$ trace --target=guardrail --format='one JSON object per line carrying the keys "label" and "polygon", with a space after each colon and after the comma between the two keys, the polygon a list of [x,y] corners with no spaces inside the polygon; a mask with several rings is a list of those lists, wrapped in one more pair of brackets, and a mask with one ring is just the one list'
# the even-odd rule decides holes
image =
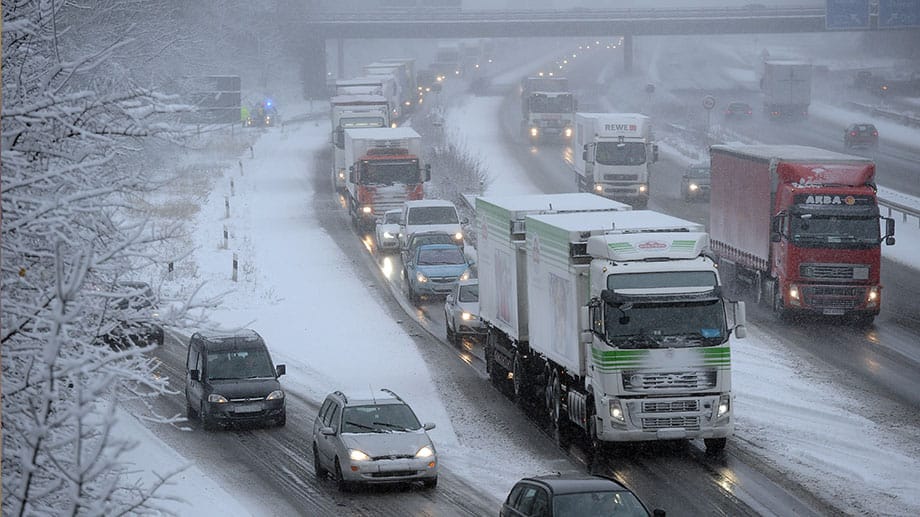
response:
{"label": "guardrail", "polygon": [[912,127],[920,127],[920,116],[899,113],[872,106],[867,105],[854,102],[848,102],[844,105],[852,109],[877,116],[881,118],[885,118]]}
{"label": "guardrail", "polygon": [[904,224],[908,221],[909,217],[913,217],[917,222],[918,228],[920,228],[920,208],[902,203],[895,200],[878,195],[878,205],[887,209],[887,216],[892,217],[893,212],[897,212],[901,214],[901,220]]}

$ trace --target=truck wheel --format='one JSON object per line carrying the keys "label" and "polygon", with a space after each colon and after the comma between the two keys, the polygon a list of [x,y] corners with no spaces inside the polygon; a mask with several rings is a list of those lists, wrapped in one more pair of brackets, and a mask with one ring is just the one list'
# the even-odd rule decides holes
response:
{"label": "truck wheel", "polygon": [[565,448],[567,444],[567,439],[566,434],[567,428],[564,415],[562,410],[561,393],[561,384],[558,375],[555,371],[551,376],[550,393],[550,407],[549,416],[551,431],[557,446]]}
{"label": "truck wheel", "polygon": [[727,442],[727,438],[713,438],[711,439],[704,439],[704,443],[706,448],[706,455],[716,455],[722,453],[724,450]]}
{"label": "truck wheel", "polygon": [[[589,468],[595,467],[599,466],[604,450],[605,443],[597,437],[596,426],[595,412],[592,408],[588,413],[588,419],[585,427],[588,461]],[[593,399],[590,403],[593,408]]]}
{"label": "truck wheel", "polygon": [[788,312],[785,307],[778,283],[774,283],[772,298],[772,309],[774,313],[779,320],[784,321],[788,319]]}
{"label": "truck wheel", "polygon": [[873,325],[876,315],[872,314],[868,315],[862,314],[857,316],[852,320],[855,327],[863,329],[869,328]]}

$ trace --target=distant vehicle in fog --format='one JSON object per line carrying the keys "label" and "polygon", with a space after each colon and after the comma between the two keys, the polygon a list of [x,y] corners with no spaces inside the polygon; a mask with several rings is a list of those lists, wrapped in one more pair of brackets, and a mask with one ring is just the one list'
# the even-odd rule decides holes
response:
{"label": "distant vehicle in fog", "polygon": [[869,123],[856,123],[848,126],[844,133],[844,145],[846,149],[865,148],[878,149],[878,132],[875,126]]}
{"label": "distant vehicle in fog", "polygon": [[749,103],[737,101],[734,101],[729,103],[725,110],[724,117],[727,120],[748,120],[752,118],[753,110]]}

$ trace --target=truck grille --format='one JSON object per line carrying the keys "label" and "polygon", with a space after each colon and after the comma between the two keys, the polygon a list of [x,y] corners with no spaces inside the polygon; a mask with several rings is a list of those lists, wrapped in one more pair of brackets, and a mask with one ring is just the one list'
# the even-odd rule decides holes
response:
{"label": "truck grille", "polygon": [[852,309],[860,305],[866,296],[866,290],[862,287],[832,286],[803,286],[802,290],[805,304],[811,307],[819,309],[824,308]]}
{"label": "truck grille", "polygon": [[663,402],[647,401],[642,403],[642,413],[665,413],[688,412],[697,412],[699,407],[698,400],[679,400]]}
{"label": "truck grille", "polygon": [[699,430],[700,426],[699,421],[699,417],[694,416],[680,417],[642,418],[642,429],[645,431],[652,431],[661,429],[676,428],[681,428],[689,430]]}
{"label": "truck grille", "polygon": [[638,175],[634,174],[604,174],[604,180],[609,181],[638,181]]}
{"label": "truck grille", "polygon": [[716,370],[706,370],[702,371],[655,373],[632,371],[623,372],[623,385],[625,390],[636,391],[663,391],[679,389],[692,389],[696,390],[713,388],[716,384]]}
{"label": "truck grille", "polygon": [[832,264],[810,263],[804,263],[800,265],[799,273],[802,278],[812,280],[838,280],[843,281],[866,280],[869,278],[870,266],[866,264]]}

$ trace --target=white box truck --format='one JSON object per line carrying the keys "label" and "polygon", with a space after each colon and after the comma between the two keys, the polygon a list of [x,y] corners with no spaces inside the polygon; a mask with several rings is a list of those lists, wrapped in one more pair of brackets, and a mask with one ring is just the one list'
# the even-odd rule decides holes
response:
{"label": "white box truck", "polygon": [[[491,382],[511,390],[517,400],[545,412],[558,437],[574,434],[582,435],[595,453],[604,443],[702,438],[709,452],[721,451],[733,431],[730,358],[732,340],[744,337],[744,302],[727,302],[722,295],[717,268],[708,254],[708,236],[701,225],[656,212],[643,210],[586,212],[528,215],[524,220],[524,245],[515,249],[525,255],[516,272],[500,266],[511,261],[501,247],[479,252],[481,314],[488,330],[484,351]],[[500,298],[504,290],[518,295],[505,299],[515,307],[498,308],[506,314],[528,315],[526,332],[508,333],[498,314],[484,311],[483,299]],[[491,267],[499,273],[485,278],[482,273]]]}
{"label": "white box truck", "polygon": [[389,118],[391,123],[396,121],[400,112],[399,106],[398,87],[395,78],[390,75],[369,75],[363,77],[339,80],[336,81],[336,95],[361,95],[365,94],[376,95],[381,95],[387,99],[390,112]]}
{"label": "white box truck", "polygon": [[401,208],[406,200],[424,199],[424,183],[430,179],[430,166],[420,166],[421,137],[412,128],[345,129],[345,161],[347,169],[345,199],[354,224],[361,230],[373,230],[377,218],[388,210]]}
{"label": "white box truck", "polygon": [[330,98],[330,118],[332,127],[331,140],[333,155],[332,180],[334,189],[338,192],[345,190],[346,168],[344,145],[344,130],[354,128],[374,128],[389,127],[389,105],[387,99],[380,95],[365,95],[338,95]]}
{"label": "white box truck", "polygon": [[763,106],[764,112],[772,120],[795,120],[807,118],[811,98],[813,65],[805,62],[781,60],[768,60],[763,62],[763,74],[761,82],[761,86],[764,96]]}
{"label": "white box truck", "polygon": [[649,182],[651,164],[658,160],[658,147],[655,143],[650,117],[635,113],[576,113],[572,163],[577,187],[580,192],[589,192],[630,203],[635,208],[646,208],[650,193]]}

